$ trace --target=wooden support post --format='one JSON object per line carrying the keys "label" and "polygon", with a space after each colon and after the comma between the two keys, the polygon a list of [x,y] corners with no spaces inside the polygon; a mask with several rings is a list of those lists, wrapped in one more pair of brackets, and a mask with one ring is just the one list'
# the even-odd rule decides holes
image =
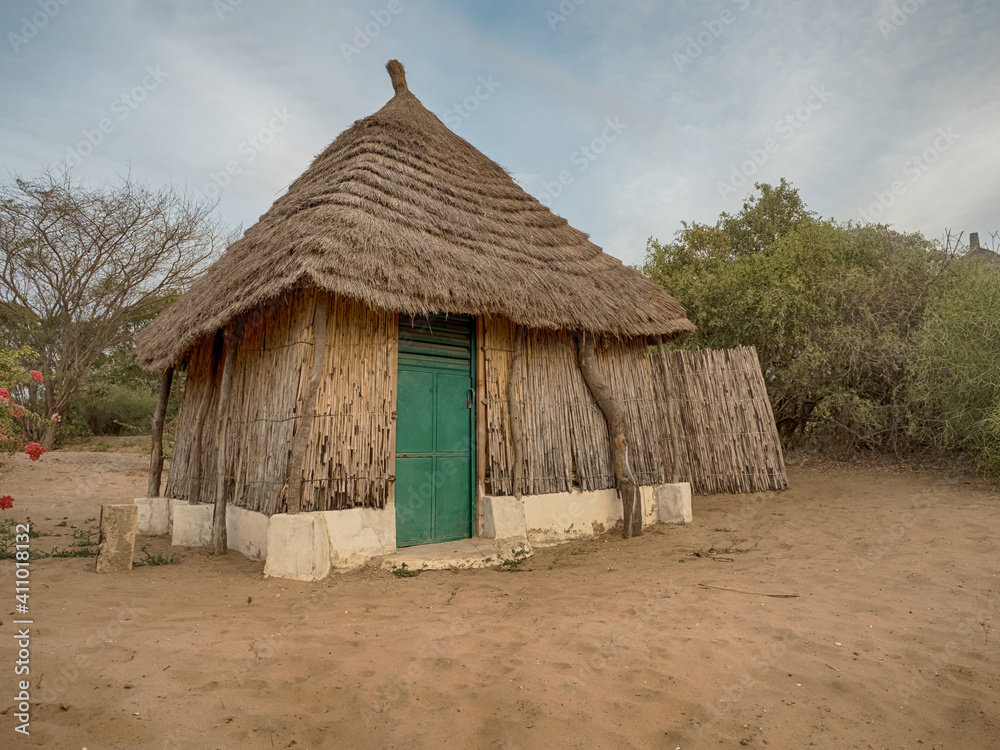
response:
{"label": "wooden support post", "polygon": [[485,327],[484,316],[476,316],[476,345],[475,406],[476,434],[475,457],[476,465],[475,470],[476,482],[475,503],[475,536],[483,536],[483,506],[485,494],[486,451],[487,433],[485,406],[486,393],[485,380]]}
{"label": "wooden support post", "polygon": [[579,355],[578,363],[585,382],[606,419],[611,447],[616,484],[623,506],[623,534],[625,539],[642,534],[642,513],[641,498],[634,475],[631,470],[628,453],[629,447],[625,432],[625,419],[597,362],[594,337],[584,333],[574,332]]}
{"label": "wooden support post", "polygon": [[226,423],[228,419],[228,406],[237,342],[237,335],[235,331],[224,332],[223,368],[219,399],[217,406],[216,449],[216,487],[213,523],[213,554],[222,555],[227,553],[227,534],[226,515],[228,475],[227,470],[226,441]]}
{"label": "wooden support post", "polygon": [[676,391],[673,385],[673,380],[663,343],[662,336],[658,335],[657,342],[664,378],[667,407],[667,415],[668,429],[672,458],[671,482],[676,484],[680,481],[681,471],[680,436],[681,423],[677,405]]}
{"label": "wooden support post", "polygon": [[166,411],[170,393],[174,367],[170,366],[162,373],[160,394],[153,420],[151,454],[149,473],[146,497],[159,497],[160,493],[163,462],[163,449],[162,438]]}
{"label": "wooden support post", "polygon": [[312,369],[302,397],[302,412],[297,422],[292,442],[288,468],[288,480],[287,513],[297,514],[301,508],[304,467],[304,460],[312,427],[316,414],[316,402],[319,385],[324,371],[327,337],[326,333],[329,296],[325,291],[317,291],[315,297],[315,305],[313,322],[314,342]]}
{"label": "wooden support post", "polygon": [[507,394],[513,454],[512,481],[513,493],[519,500],[522,496],[525,488],[523,465],[524,455],[524,432],[522,415],[517,400],[517,382],[521,383],[520,393],[523,400],[525,394],[522,368],[524,356],[523,349],[524,328],[516,324],[513,339],[513,351],[507,385]]}

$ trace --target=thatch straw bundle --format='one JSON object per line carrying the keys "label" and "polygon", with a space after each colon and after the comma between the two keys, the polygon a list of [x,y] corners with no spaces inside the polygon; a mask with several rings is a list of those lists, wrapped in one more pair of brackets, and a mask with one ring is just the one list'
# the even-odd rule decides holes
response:
{"label": "thatch straw bundle", "polygon": [[409,314],[441,313],[498,316],[531,328],[556,330],[579,329],[620,337],[674,337],[693,330],[679,302],[597,247],[583,234],[522,190],[503,169],[450,130],[408,90],[402,64],[392,60],[387,65],[396,95],[381,109],[343,132],[253,227],[223,255],[194,286],[137,337],[137,360],[147,370],[161,370],[182,362],[195,342],[260,304],[295,286],[312,286],[380,309]]}

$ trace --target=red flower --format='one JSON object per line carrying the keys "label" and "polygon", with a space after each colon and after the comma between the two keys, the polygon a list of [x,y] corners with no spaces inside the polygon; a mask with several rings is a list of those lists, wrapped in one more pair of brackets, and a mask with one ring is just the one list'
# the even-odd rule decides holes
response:
{"label": "red flower", "polygon": [[25,416],[27,412],[26,408],[22,405],[14,403],[12,404],[11,413],[12,415],[17,418]]}
{"label": "red flower", "polygon": [[10,393],[6,388],[0,387],[0,402],[4,402],[9,401],[10,397]]}
{"label": "red flower", "polygon": [[31,461],[38,461],[42,455],[47,452],[47,449],[37,442],[30,442],[25,448],[25,453],[29,455]]}
{"label": "red flower", "polygon": [[13,507],[14,499],[10,495],[5,495],[0,498],[0,509],[5,510],[11,509]]}
{"label": "red flower", "polygon": [[29,371],[30,376],[37,382],[40,383],[43,381],[43,376],[41,372],[36,370]]}

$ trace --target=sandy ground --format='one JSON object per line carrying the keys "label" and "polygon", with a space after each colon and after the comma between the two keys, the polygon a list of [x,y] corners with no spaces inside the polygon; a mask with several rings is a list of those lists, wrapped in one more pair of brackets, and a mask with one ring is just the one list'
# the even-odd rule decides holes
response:
{"label": "sandy ground", "polygon": [[[31,736],[14,733],[14,563],[0,561],[0,696],[0,748],[668,748],[1000,748],[1000,545],[1000,496],[994,487],[961,475],[807,466],[791,470],[792,489],[775,495],[695,497],[695,523],[686,527],[659,526],[626,543],[615,535],[540,551],[518,571],[443,571],[403,579],[370,568],[311,584],[261,578],[263,566],[234,554],[219,559],[183,550],[179,563],[102,577],[93,572],[93,559],[43,559],[31,565]],[[85,527],[103,502],[127,502],[144,492],[146,460],[142,455],[54,452],[36,464],[12,460],[0,488],[18,498],[17,508],[1,517],[30,518],[48,535],[32,541],[42,550],[71,541],[72,526]],[[170,552],[159,538],[151,549]]]}

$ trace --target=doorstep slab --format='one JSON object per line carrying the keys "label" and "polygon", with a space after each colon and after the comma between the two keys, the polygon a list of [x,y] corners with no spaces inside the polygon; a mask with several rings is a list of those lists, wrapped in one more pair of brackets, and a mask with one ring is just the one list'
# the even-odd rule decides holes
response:
{"label": "doorstep slab", "polygon": [[483,568],[499,566],[506,559],[513,559],[514,548],[523,550],[520,556],[527,557],[531,555],[531,547],[524,541],[521,547],[512,548],[510,540],[475,538],[396,549],[394,553],[372,559],[369,564],[374,567],[390,571],[405,566],[409,571]]}

